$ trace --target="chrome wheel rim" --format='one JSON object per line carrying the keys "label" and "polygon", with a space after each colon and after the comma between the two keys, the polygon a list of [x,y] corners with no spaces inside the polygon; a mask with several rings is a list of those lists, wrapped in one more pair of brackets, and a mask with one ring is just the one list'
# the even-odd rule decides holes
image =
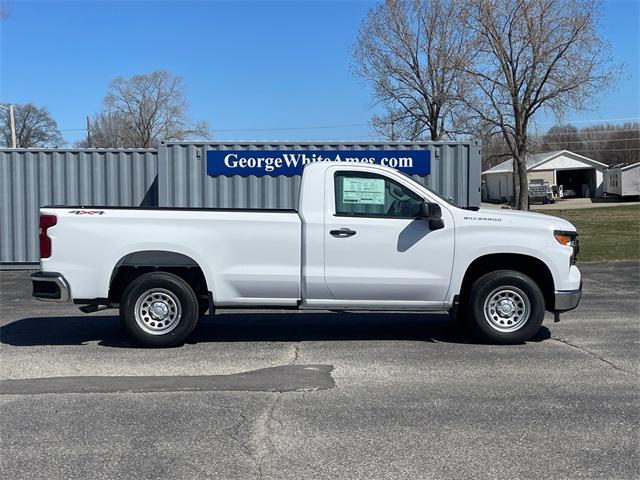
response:
{"label": "chrome wheel rim", "polygon": [[529,320],[531,308],[529,300],[526,294],[518,288],[513,286],[505,286],[494,289],[487,297],[484,304],[484,315],[487,322],[493,329],[499,332],[506,333],[513,332],[521,328]]}
{"label": "chrome wheel rim", "polygon": [[135,319],[139,327],[145,332],[152,335],[161,335],[169,333],[176,328],[179,323],[181,316],[181,305],[179,300],[171,291],[160,288],[155,288],[146,291],[138,297],[134,309]]}

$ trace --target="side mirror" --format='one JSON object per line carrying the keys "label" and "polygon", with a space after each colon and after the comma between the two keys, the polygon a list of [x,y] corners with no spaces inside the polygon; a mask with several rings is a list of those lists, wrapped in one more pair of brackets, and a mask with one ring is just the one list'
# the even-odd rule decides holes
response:
{"label": "side mirror", "polygon": [[420,217],[431,220],[433,219],[437,219],[441,218],[442,214],[440,205],[433,203],[423,202],[420,207]]}
{"label": "side mirror", "polygon": [[436,230],[444,228],[444,223],[442,219],[442,213],[440,205],[434,203],[422,202],[420,209],[420,216],[428,220],[430,230]]}

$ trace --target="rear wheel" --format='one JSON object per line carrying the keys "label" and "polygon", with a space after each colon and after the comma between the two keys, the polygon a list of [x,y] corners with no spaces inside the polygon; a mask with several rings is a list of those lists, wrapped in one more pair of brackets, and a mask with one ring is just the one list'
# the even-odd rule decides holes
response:
{"label": "rear wheel", "polygon": [[151,272],[137,278],[125,289],[120,306],[120,316],[125,326],[133,338],[143,344],[153,346],[174,346],[183,343],[195,327],[199,315],[198,300],[192,289],[181,277],[165,272]]}
{"label": "rear wheel", "polygon": [[510,270],[498,270],[484,275],[476,280],[471,287],[468,309],[472,325],[475,331],[492,342],[504,344],[512,344],[521,343],[530,339],[537,333],[543,321],[545,309],[544,297],[538,285],[529,277],[519,272]]}

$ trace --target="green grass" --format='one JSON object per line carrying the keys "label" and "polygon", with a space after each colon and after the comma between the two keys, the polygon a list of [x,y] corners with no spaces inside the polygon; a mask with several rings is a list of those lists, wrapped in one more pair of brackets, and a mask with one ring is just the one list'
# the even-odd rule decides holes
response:
{"label": "green grass", "polygon": [[608,207],[570,210],[545,210],[541,212],[568,220],[575,225],[579,234],[580,248],[579,261],[635,260],[640,259],[640,205],[632,206]]}

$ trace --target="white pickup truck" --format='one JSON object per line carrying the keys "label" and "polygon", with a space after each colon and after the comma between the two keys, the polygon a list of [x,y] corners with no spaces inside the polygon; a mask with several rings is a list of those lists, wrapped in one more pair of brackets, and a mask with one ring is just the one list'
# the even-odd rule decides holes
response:
{"label": "white pickup truck", "polygon": [[568,222],[555,217],[524,212],[457,208],[395,169],[373,165],[322,162],[307,166],[303,171],[298,210],[62,207],[42,207],[40,221],[41,271],[32,274],[33,296],[41,300],[79,303],[85,313],[112,306],[120,309],[121,320],[135,339],[147,345],[166,346],[179,344],[187,338],[201,316],[217,307],[353,310],[391,310],[446,311],[467,323],[488,340],[498,343],[518,343],[528,340],[539,330],[546,310],[556,313],[576,308],[581,296],[581,275],[575,264],[578,247],[576,228]]}

